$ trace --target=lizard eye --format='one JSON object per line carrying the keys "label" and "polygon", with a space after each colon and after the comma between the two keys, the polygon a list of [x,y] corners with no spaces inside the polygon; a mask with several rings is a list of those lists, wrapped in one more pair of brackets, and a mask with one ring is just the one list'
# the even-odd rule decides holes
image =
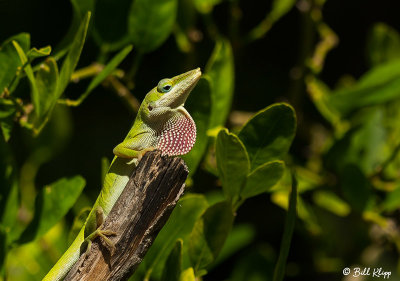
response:
{"label": "lizard eye", "polygon": [[161,93],[165,93],[169,92],[172,88],[172,81],[169,79],[164,79],[159,82],[157,87],[157,91]]}

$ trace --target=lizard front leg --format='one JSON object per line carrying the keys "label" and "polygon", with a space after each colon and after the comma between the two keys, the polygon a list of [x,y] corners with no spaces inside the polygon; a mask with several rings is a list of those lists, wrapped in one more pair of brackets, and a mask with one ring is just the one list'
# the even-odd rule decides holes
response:
{"label": "lizard front leg", "polygon": [[104,221],[104,214],[103,210],[101,206],[97,206],[95,210],[95,213],[89,217],[88,221],[85,227],[85,238],[84,243],[87,243],[87,247],[86,252],[87,253],[91,250],[92,241],[96,238],[100,236],[109,247],[110,248],[111,256],[115,251],[115,247],[114,243],[106,236],[118,235],[115,231],[107,230],[98,229],[103,225]]}
{"label": "lizard front leg", "polygon": [[152,147],[148,147],[140,150],[135,150],[133,147],[137,146],[138,142],[138,140],[133,138],[124,141],[118,145],[113,149],[113,153],[117,156],[123,158],[137,158],[139,162],[143,156],[146,152],[152,151],[156,148]]}

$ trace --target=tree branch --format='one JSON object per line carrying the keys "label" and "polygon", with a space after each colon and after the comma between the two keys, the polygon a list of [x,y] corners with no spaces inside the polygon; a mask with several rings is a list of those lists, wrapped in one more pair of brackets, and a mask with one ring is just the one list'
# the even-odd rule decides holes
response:
{"label": "tree branch", "polygon": [[177,158],[161,157],[161,152],[149,152],[144,156],[131,176],[129,181],[107,218],[102,228],[117,232],[116,236],[109,237],[116,247],[116,251],[112,255],[100,238],[96,238],[93,242],[90,252],[81,256],[79,260],[71,270],[64,280],[126,280],[131,276],[138,266],[160,230],[164,225],[184,190],[184,183],[189,173],[183,159]]}

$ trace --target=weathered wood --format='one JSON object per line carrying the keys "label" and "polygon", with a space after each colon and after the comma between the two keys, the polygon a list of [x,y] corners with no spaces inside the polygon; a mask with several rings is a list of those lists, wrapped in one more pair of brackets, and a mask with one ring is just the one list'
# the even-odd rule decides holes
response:
{"label": "weathered wood", "polygon": [[158,233],[166,222],[184,190],[184,183],[189,172],[183,160],[179,158],[162,157],[160,152],[148,152],[142,159],[130,178],[129,182],[108,216],[102,229],[109,229],[119,234],[108,238],[116,245],[116,250],[112,255],[104,242],[99,237],[94,240],[90,251],[87,255],[83,254],[64,280],[127,280],[137,268]]}

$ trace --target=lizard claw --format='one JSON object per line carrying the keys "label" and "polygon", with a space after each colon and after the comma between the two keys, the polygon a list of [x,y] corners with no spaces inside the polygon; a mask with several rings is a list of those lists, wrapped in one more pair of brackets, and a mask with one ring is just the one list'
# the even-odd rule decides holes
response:
{"label": "lizard claw", "polygon": [[100,236],[107,245],[109,247],[107,247],[110,251],[111,255],[113,255],[116,249],[115,244],[106,236],[113,236],[117,235],[117,233],[113,231],[109,230],[106,230],[96,229],[95,231],[84,240],[87,241],[88,245],[86,251],[86,255],[89,251],[90,252],[92,242],[95,238]]}

